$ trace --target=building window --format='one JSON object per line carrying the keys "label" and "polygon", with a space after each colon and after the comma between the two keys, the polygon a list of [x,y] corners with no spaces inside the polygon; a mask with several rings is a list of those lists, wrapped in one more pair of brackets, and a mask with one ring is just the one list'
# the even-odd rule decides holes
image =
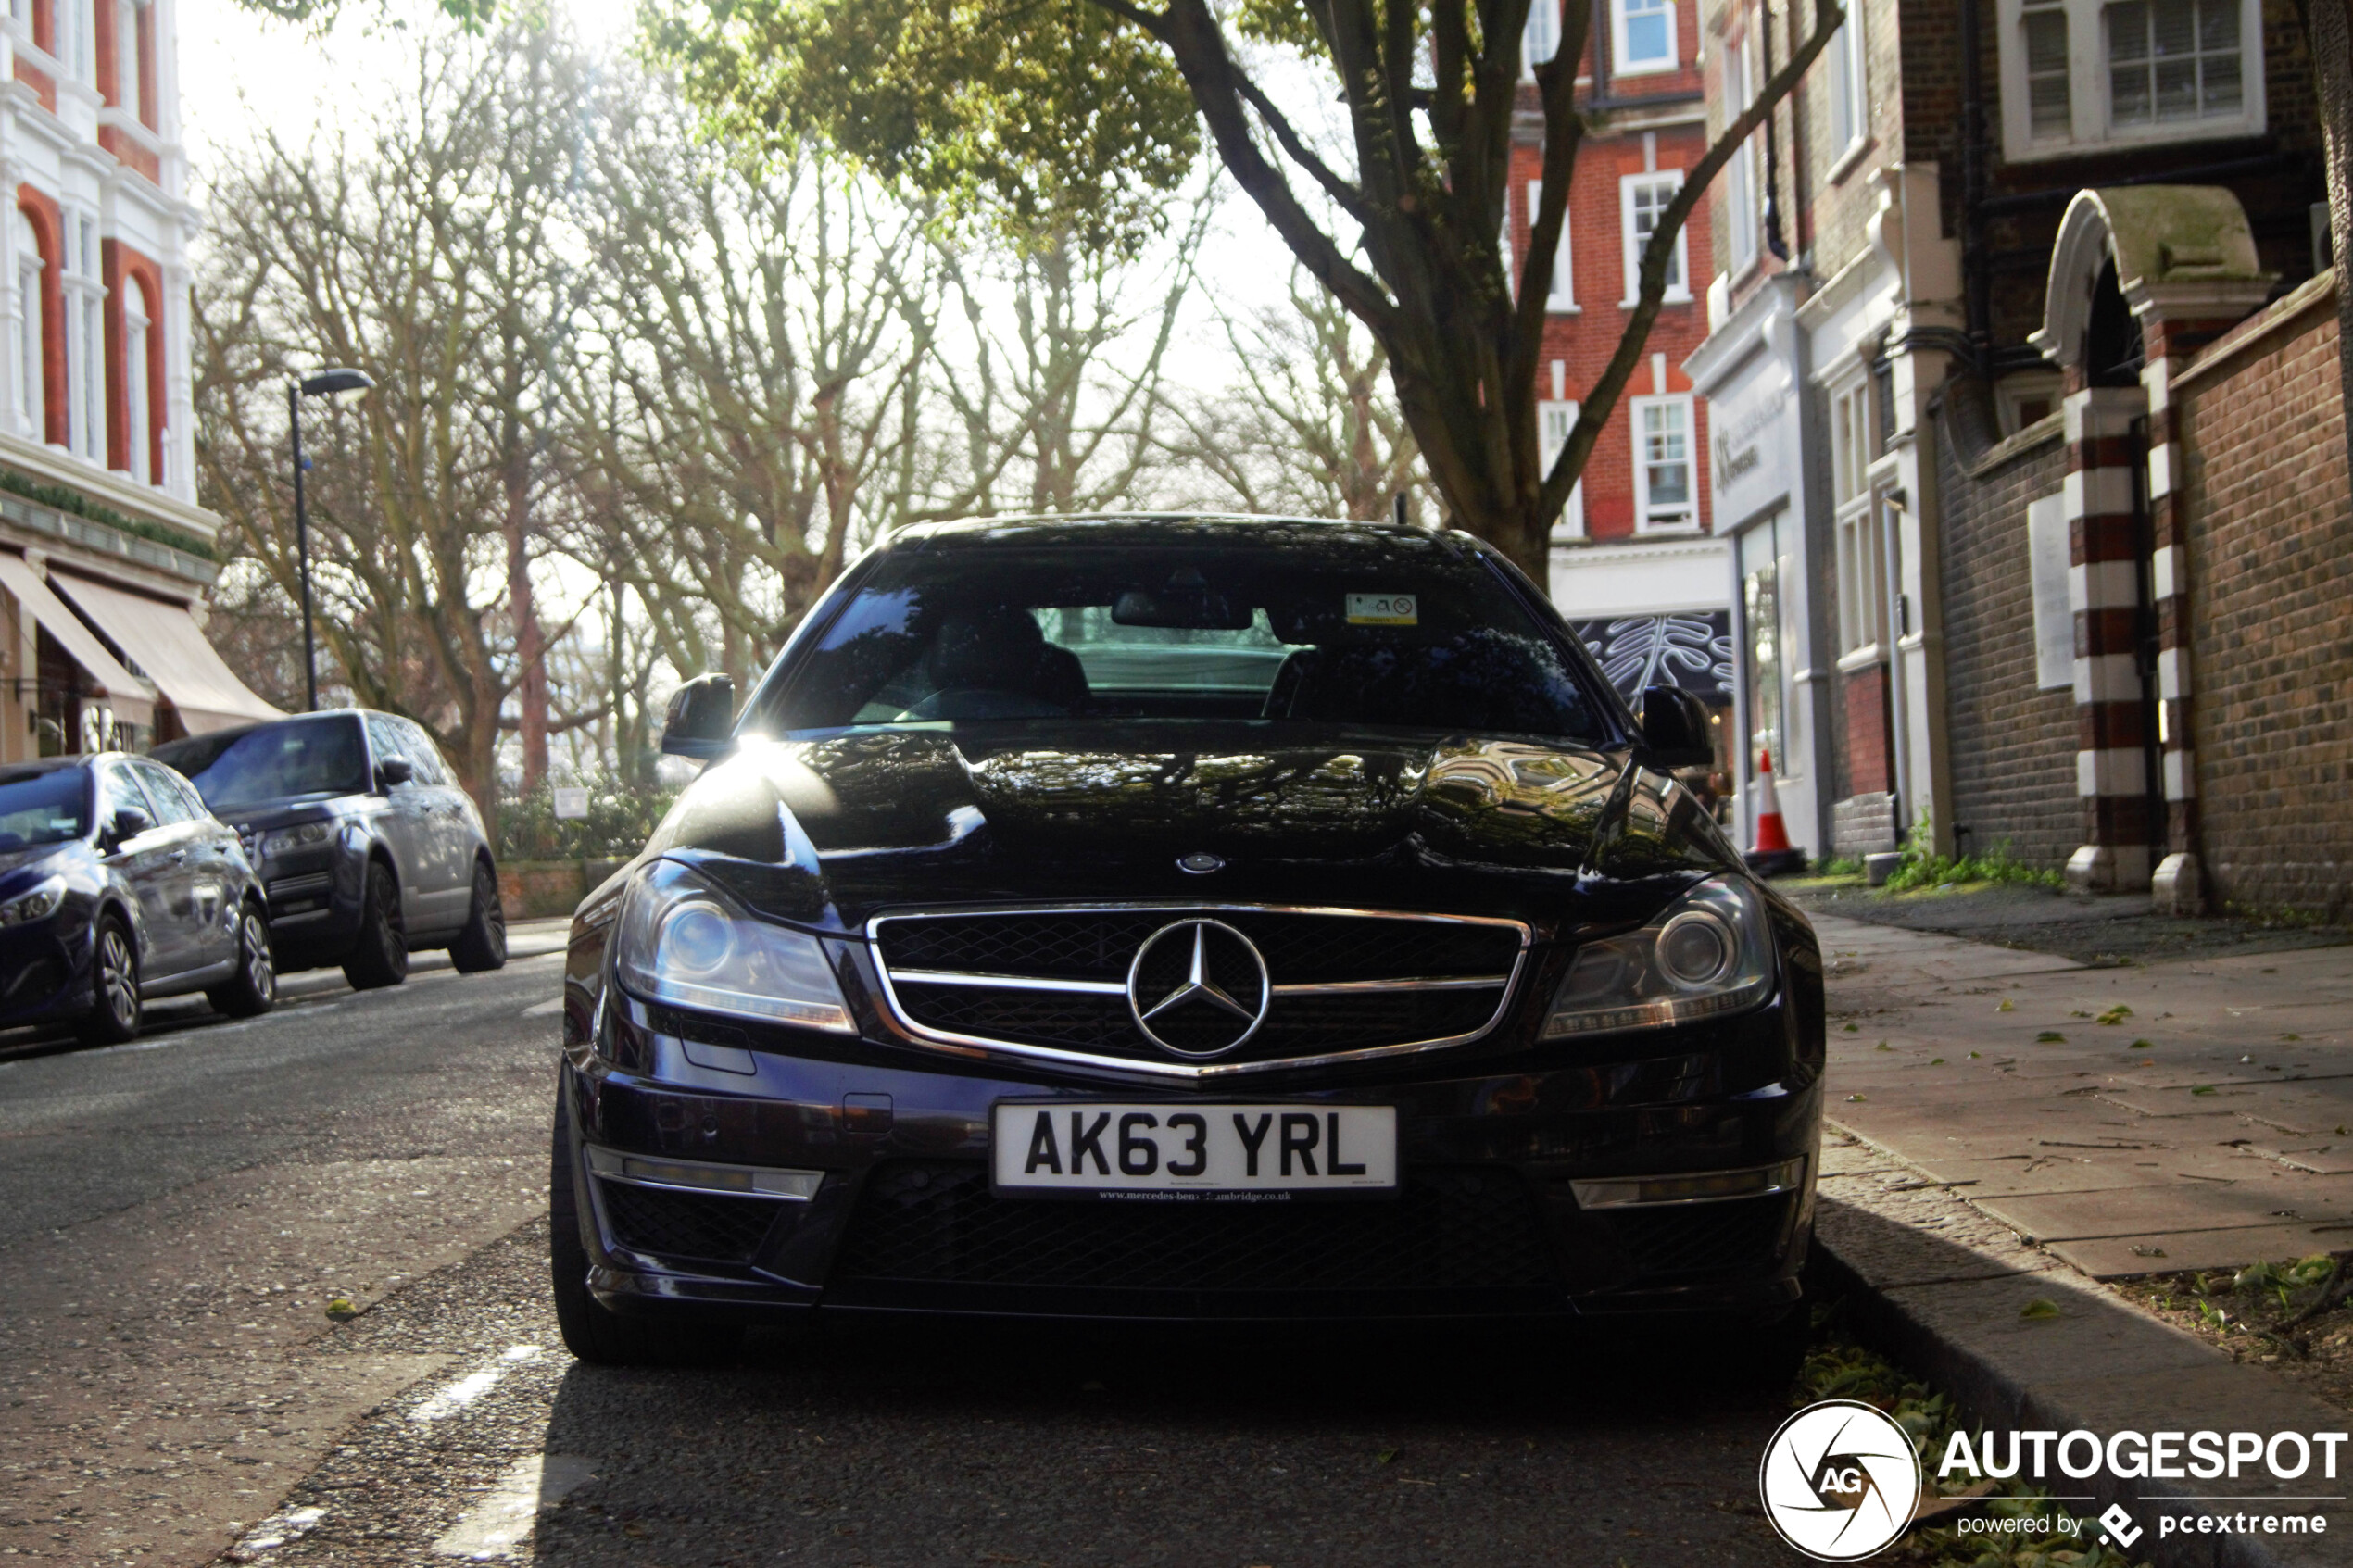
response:
{"label": "building window", "polygon": [[87,85],[95,85],[95,0],[59,0],[57,15],[60,31],[58,58],[72,79]]}
{"label": "building window", "polygon": [[1831,145],[1838,157],[1858,145],[1869,133],[1868,75],[1864,44],[1862,6],[1850,4],[1839,31],[1828,46],[1831,72]]}
{"label": "building window", "polygon": [[1697,525],[1692,455],[1693,400],[1688,395],[1631,399],[1629,408],[1632,431],[1638,531],[1681,530]]}
{"label": "building window", "polygon": [[[1580,406],[1577,401],[1541,400],[1537,404],[1541,470],[1547,475],[1574,428]],[[1582,478],[1575,485],[1554,531],[1556,538],[1583,538],[1585,532],[1582,504]]]}
{"label": "building window", "polygon": [[2000,0],[2004,149],[2010,158],[2052,157],[2106,144],[2194,140],[2261,133],[2265,122],[2259,0]]}
{"label": "building window", "polygon": [[1613,74],[1626,75],[1671,70],[1679,64],[1675,0],[1613,0]]}
{"label": "building window", "polygon": [[44,266],[37,232],[30,217],[19,207],[15,213],[16,284],[11,320],[17,345],[19,433],[34,442],[45,441],[45,392],[43,345],[44,303],[42,283]]}
{"label": "building window", "polygon": [[[1736,277],[1755,261],[1760,245],[1757,144],[1761,132],[1745,139],[1734,151],[1727,168],[1726,203],[1731,270]],[[1730,118],[1736,119],[1751,107],[1755,92],[1755,21],[1749,30],[1726,48],[1724,69]]]}
{"label": "building window", "polygon": [[1523,32],[1523,60],[1524,75],[1532,77],[1534,67],[1551,60],[1559,49],[1561,16],[1558,0],[1532,0]]}
{"label": "building window", "polygon": [[[1620,182],[1626,296],[1622,303],[1629,308],[1638,302],[1642,256],[1652,235],[1684,181],[1680,169],[1624,176]],[[1690,298],[1687,283],[1686,249],[1687,231],[1679,228],[1667,264],[1664,299],[1669,303],[1687,302]]]}
{"label": "building window", "polygon": [[1885,558],[1879,510],[1868,472],[1877,445],[1873,436],[1873,400],[1869,384],[1859,380],[1831,395],[1831,479],[1835,513],[1841,656],[1881,645],[1887,637]]}
{"label": "building window", "polygon": [[128,470],[135,480],[151,483],[149,370],[149,320],[138,308],[127,308],[124,321],[126,410],[126,454]]}
{"label": "building window", "polygon": [[2002,435],[2009,436],[2049,417],[2059,408],[2062,388],[2058,375],[2048,372],[2023,372],[2005,377],[1994,385],[1998,427]]}
{"label": "building window", "polygon": [[2239,113],[2242,96],[2238,0],[2128,0],[2107,6],[2111,115],[2119,126],[2138,126]]}
{"label": "building window", "polygon": [[141,26],[138,13],[142,8],[132,0],[101,0],[115,5],[116,104],[133,119],[145,121],[140,67]]}
{"label": "building window", "polygon": [[[1565,208],[1552,270],[1547,298],[1547,309],[1557,312],[1575,312],[1578,308],[1574,295],[1571,247],[1571,222],[1569,213]],[[1529,181],[1527,185],[1527,208],[1532,247],[1532,230],[1541,207],[1541,181]]]}

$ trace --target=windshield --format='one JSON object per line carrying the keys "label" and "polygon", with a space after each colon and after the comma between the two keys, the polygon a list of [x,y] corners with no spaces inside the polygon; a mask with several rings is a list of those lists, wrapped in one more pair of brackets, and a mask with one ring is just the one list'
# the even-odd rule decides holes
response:
{"label": "windshield", "polygon": [[1249,544],[915,550],[881,562],[805,661],[756,699],[747,728],[764,731],[923,725],[1008,719],[1242,719],[1603,739],[1601,720],[1562,650],[1483,562],[1456,557],[1429,542],[1357,537],[1323,548]]}
{"label": "windshield", "polygon": [[0,772],[0,852],[11,852],[39,846],[64,843],[83,837],[88,833],[90,781],[86,771],[78,766],[37,771]]}
{"label": "windshield", "polygon": [[338,714],[197,737],[155,749],[154,756],[189,777],[212,810],[261,804],[301,796],[364,793],[369,785],[366,753],[357,715]]}

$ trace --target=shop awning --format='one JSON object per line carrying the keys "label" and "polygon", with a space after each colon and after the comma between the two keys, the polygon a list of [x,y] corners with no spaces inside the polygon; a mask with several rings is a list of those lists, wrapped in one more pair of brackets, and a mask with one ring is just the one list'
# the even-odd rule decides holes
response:
{"label": "shop awning", "polygon": [[184,607],[158,601],[82,579],[59,576],[52,583],[141,669],[175,708],[190,734],[258,720],[283,717],[283,713],[248,690],[218,655]]}
{"label": "shop awning", "polygon": [[1734,673],[1729,610],[1702,610],[1666,614],[1575,621],[1573,629],[1602,668],[1603,673],[1629,703],[1638,703],[1642,689],[1651,685],[1677,685],[1714,706],[1731,702]]}
{"label": "shop awning", "polygon": [[130,672],[69,608],[58,600],[21,556],[0,552],[0,585],[82,668],[120,721],[143,724],[153,723],[154,687]]}

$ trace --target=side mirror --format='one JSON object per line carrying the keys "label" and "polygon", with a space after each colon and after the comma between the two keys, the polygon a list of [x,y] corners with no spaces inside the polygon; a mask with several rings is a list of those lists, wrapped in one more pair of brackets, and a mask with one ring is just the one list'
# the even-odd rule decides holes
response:
{"label": "side mirror", "polygon": [[377,771],[380,790],[410,782],[414,775],[413,764],[409,759],[395,757],[385,759],[378,764]]}
{"label": "side mirror", "polygon": [[124,806],[117,809],[106,831],[107,847],[110,850],[128,840],[151,830],[155,824],[150,813],[137,807]]}
{"label": "side mirror", "polygon": [[698,676],[684,684],[673,693],[668,704],[661,744],[662,753],[708,760],[722,754],[729,744],[735,721],[735,690],[731,676],[714,673]]}
{"label": "side mirror", "polygon": [[1673,685],[1653,685],[1643,689],[1641,713],[1642,731],[1635,759],[1643,765],[1661,770],[1707,766],[1715,761],[1714,748],[1709,740],[1707,709],[1693,694]]}

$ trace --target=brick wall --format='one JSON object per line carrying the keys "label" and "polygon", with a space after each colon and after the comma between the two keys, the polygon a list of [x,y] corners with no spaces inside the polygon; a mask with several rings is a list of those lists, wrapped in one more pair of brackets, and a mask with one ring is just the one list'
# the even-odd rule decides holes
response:
{"label": "brick wall", "polygon": [[[1575,310],[1548,316],[1538,375],[1539,396],[1550,398],[1553,363],[1563,364],[1566,396],[1581,404],[1615,353],[1630,312],[1621,305],[1629,294],[1621,204],[1621,178],[1645,170],[1643,134],[1633,131],[1623,134],[1588,134],[1579,149],[1566,221]],[[1586,533],[1592,538],[1627,538],[1636,532],[1630,399],[1654,395],[1651,355],[1665,356],[1667,394],[1689,394],[1692,385],[1680,366],[1706,334],[1705,295],[1711,245],[1711,203],[1698,203],[1686,225],[1687,302],[1664,304],[1649,335],[1644,352],[1581,475]],[[1529,238],[1529,184],[1541,174],[1541,144],[1516,143],[1511,155],[1511,216],[1515,277],[1524,263]],[[1691,169],[1707,149],[1704,128],[1693,122],[1655,132],[1656,169]],[[1711,495],[1706,481],[1707,412],[1703,399],[1694,404],[1693,475],[1703,529],[1708,524]]]}
{"label": "brick wall", "polygon": [[2006,842],[2010,854],[2031,864],[2059,869],[2083,838],[2076,780],[2077,717],[2071,690],[2038,690],[2026,506],[2031,501],[2060,491],[2066,453],[2055,423],[2032,442],[2006,443],[1999,455],[1990,450],[1991,415],[1982,385],[1957,380],[1941,398],[1937,420],[1948,736],[1954,821],[1962,850],[1982,854]]}
{"label": "brick wall", "polygon": [[2178,382],[2189,479],[2194,714],[2205,864],[2216,897],[2231,905],[2345,919],[2353,908],[2353,494],[2349,494],[2334,298],[2324,285],[2282,304],[2220,343]]}

